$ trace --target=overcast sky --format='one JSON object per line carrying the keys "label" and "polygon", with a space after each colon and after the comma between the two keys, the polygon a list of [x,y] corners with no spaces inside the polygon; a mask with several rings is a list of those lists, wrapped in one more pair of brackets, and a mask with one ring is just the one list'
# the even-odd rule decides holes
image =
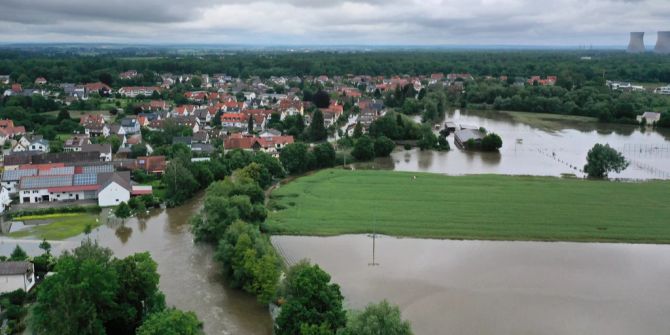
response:
{"label": "overcast sky", "polygon": [[670,0],[346,0],[120,0],[0,0],[0,42],[108,42],[131,43],[200,43],[223,44],[315,44],[328,45],[347,44],[370,45],[595,45],[627,45],[629,31],[646,31],[646,45],[654,46],[657,30],[670,30]]}

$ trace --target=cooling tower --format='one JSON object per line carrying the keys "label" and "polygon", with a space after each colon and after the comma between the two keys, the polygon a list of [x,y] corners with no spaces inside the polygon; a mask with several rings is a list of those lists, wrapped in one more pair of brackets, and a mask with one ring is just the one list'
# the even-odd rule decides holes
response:
{"label": "cooling tower", "polygon": [[631,32],[630,35],[630,41],[627,50],[628,53],[641,53],[645,52],[644,39],[644,32]]}
{"label": "cooling tower", "polygon": [[670,54],[670,31],[660,31],[659,30],[658,35],[657,43],[654,50],[656,53],[663,54]]}

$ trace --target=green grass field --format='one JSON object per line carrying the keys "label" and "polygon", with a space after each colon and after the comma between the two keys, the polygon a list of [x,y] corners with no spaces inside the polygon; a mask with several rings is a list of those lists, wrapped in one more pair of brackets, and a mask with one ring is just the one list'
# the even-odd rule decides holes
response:
{"label": "green grass field", "polygon": [[34,237],[39,239],[56,240],[61,240],[78,235],[84,232],[86,226],[89,225],[93,228],[98,226],[100,223],[96,221],[97,215],[84,213],[66,213],[62,214],[57,214],[39,215],[20,217],[15,218],[14,220],[23,221],[27,224],[30,224],[32,220],[54,220],[50,223],[37,225],[18,231],[9,234],[8,236],[16,238],[29,237]]}
{"label": "green grass field", "polygon": [[329,235],[372,232],[374,224],[378,233],[397,236],[435,238],[502,240],[583,241],[650,243],[670,243],[670,182],[624,183],[543,177],[524,177],[495,175],[453,176],[385,171],[353,171],[330,169],[300,178],[281,187],[273,192],[269,206],[276,208],[270,212],[267,223],[274,234]]}

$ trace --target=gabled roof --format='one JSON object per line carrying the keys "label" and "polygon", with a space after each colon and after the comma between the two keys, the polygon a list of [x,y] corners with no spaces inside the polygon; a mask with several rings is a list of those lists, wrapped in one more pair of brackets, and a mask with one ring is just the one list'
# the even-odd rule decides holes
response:
{"label": "gabled roof", "polygon": [[7,261],[5,262],[0,262],[0,276],[15,275],[23,275],[33,270],[33,264],[29,262],[25,261]]}

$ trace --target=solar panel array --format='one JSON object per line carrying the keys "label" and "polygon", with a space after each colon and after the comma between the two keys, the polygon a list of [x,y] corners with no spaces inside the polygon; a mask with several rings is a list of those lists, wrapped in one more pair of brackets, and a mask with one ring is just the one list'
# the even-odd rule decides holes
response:
{"label": "solar panel array", "polygon": [[26,177],[21,180],[21,184],[20,188],[25,189],[48,188],[53,187],[72,186],[73,178],[70,174],[70,176],[50,176],[30,177]]}
{"label": "solar panel array", "polygon": [[5,181],[17,181],[21,179],[23,177],[30,176],[34,176],[38,173],[36,169],[19,169],[15,170],[5,170],[2,175],[2,180]]}
{"label": "solar panel array", "polygon": [[93,185],[97,184],[97,174],[93,173],[86,173],[84,174],[80,174],[74,175],[74,179],[73,184],[78,186],[83,185]]}
{"label": "solar panel array", "polygon": [[88,174],[107,173],[114,172],[114,168],[113,165],[107,164],[105,165],[99,165],[85,166],[81,169],[83,174]]}
{"label": "solar panel array", "polygon": [[70,175],[74,174],[75,168],[74,166],[68,166],[64,167],[58,167],[47,170],[40,171],[39,175],[45,175],[43,176],[50,175]]}

